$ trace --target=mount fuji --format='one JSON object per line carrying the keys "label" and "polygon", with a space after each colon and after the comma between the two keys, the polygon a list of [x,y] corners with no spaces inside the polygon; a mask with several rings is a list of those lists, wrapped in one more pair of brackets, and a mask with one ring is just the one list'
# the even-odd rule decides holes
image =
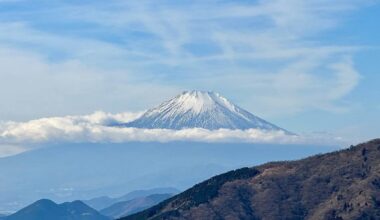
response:
{"label": "mount fuji", "polygon": [[124,124],[122,126],[139,128],[156,129],[172,129],[177,130],[187,128],[202,128],[210,130],[223,129],[221,128],[234,130],[259,129],[264,130],[289,132],[256,116],[232,103],[228,100],[219,94],[214,92],[198,91],[186,91],[168,101],[164,102],[158,106],[147,111],[141,116],[135,120]]}

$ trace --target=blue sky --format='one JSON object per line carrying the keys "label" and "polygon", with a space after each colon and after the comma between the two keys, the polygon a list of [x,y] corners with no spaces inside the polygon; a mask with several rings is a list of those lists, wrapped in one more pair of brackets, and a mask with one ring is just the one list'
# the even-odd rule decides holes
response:
{"label": "blue sky", "polygon": [[380,20],[380,1],[366,0],[315,0],[219,1],[215,0],[177,1],[160,0],[150,1],[92,1],[0,0],[0,98],[2,105],[0,109],[0,120],[22,121],[42,117],[87,114],[99,110],[110,112],[141,111],[159,103],[182,91],[195,89],[216,91],[255,114],[296,133],[309,132],[326,132],[359,140],[378,137],[380,128],[380,91],[379,87],[380,31],[378,24]]}

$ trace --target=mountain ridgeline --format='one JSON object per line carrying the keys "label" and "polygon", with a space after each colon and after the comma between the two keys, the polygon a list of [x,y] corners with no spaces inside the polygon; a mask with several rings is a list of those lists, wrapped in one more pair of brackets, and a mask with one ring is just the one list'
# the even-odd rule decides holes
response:
{"label": "mountain ridgeline", "polygon": [[106,209],[117,203],[131,201],[135,199],[139,199],[148,197],[152,195],[160,195],[162,194],[167,195],[167,194],[171,195],[178,194],[179,190],[170,187],[167,187],[163,188],[155,188],[144,190],[136,190],[128,193],[119,197],[112,198],[107,196],[98,197],[87,200],[83,200],[84,203],[93,208],[97,210],[101,210]]}
{"label": "mountain ridgeline", "polygon": [[147,196],[135,198],[131,200],[119,202],[112,205],[111,206],[104,209],[100,210],[100,213],[106,216],[112,217],[114,219],[122,217],[133,214],[151,207],[173,196],[173,194],[153,194]]}
{"label": "mountain ridgeline", "polygon": [[261,219],[266,220],[287,219],[298,220],[305,219],[316,220],[325,219],[329,220],[358,219],[380,219],[380,138],[348,149],[326,154],[318,155],[297,161],[281,162],[274,162],[251,168],[245,168],[229,172],[212,178],[193,187],[188,190],[169,199],[151,208],[136,214],[121,219],[123,220],[162,219],[248,219]]}
{"label": "mountain ridgeline", "polygon": [[172,129],[177,130],[187,128],[202,128],[212,130],[224,128],[225,129],[238,129],[242,130],[249,129],[257,129],[275,131],[283,131],[287,133],[287,131],[256,116],[232,103],[228,100],[217,93],[213,92],[195,91],[187,91],[160,105],[147,111],[140,117],[135,120],[121,126],[152,129],[156,128],[165,129]]}
{"label": "mountain ridgeline", "polygon": [[30,205],[13,214],[1,219],[6,220],[111,220],[111,218],[102,215],[82,202],[80,201],[68,202],[60,204],[57,204],[50,200],[45,199],[41,199]]}

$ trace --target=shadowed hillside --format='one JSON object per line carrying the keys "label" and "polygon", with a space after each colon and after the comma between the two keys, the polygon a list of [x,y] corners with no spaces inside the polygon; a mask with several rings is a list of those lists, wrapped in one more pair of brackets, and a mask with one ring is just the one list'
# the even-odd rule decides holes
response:
{"label": "shadowed hillside", "polygon": [[275,162],[252,168],[245,168],[233,171],[217,176],[197,185],[192,188],[145,211],[123,218],[123,220],[152,219],[292,219],[337,219],[380,219],[380,138],[348,149],[291,162]]}

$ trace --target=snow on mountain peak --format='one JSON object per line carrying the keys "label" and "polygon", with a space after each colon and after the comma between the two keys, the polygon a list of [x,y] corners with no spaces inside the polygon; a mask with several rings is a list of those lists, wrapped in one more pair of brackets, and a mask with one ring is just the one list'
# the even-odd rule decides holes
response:
{"label": "snow on mountain peak", "polygon": [[216,92],[206,91],[200,91],[195,90],[191,91],[186,91],[168,101],[164,102],[160,105],[147,111],[139,118],[134,121],[124,124],[124,126],[142,128],[159,128],[172,129],[195,128],[202,128],[211,130],[223,128],[228,129],[238,129],[243,130],[252,128],[266,130],[284,130],[260,118],[237,106]]}
{"label": "snow on mountain peak", "polygon": [[169,101],[171,104],[175,104],[177,108],[178,112],[185,112],[190,111],[196,114],[198,114],[202,112],[209,111],[216,108],[220,105],[225,107],[231,110],[234,110],[234,105],[232,104],[226,99],[221,96],[217,93],[209,91],[200,91],[194,90],[192,91],[186,91]]}

